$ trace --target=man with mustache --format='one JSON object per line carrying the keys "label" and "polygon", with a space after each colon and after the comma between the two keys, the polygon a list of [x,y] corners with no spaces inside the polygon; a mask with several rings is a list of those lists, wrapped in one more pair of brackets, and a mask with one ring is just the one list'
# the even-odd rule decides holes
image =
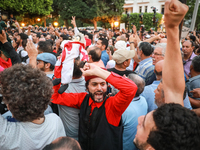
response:
{"label": "man with mustache", "polygon": [[[86,81],[86,88],[89,92],[79,93],[65,93],[59,94],[58,91],[60,85],[54,85],[54,93],[52,97],[54,103],[80,109],[79,128],[79,141],[81,146],[83,150],[108,150],[113,149],[118,150],[122,150],[122,132],[121,117],[123,113],[131,102],[135,95],[137,90],[137,87],[134,82],[124,77],[118,75],[114,73],[111,73],[93,64],[86,64],[82,70],[84,76]],[[106,96],[107,88],[107,81],[120,91],[114,96],[109,98]]]}

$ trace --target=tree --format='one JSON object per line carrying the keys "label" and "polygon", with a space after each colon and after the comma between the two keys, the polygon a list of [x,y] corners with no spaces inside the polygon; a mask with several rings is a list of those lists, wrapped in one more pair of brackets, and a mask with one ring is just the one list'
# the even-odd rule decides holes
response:
{"label": "tree", "polygon": [[[194,9],[194,7],[196,0],[187,0],[187,4],[189,7],[189,9],[185,17],[185,24],[187,22],[191,23],[193,13]],[[200,6],[199,4],[198,13],[197,11],[197,16],[195,26],[199,31],[200,29],[200,20],[198,19],[200,16]]]}
{"label": "tree", "polygon": [[[111,22],[113,17],[116,16],[121,16],[122,12],[124,11],[123,7],[124,3],[124,0],[101,0],[103,1],[95,0],[73,0],[75,1],[67,0],[54,0],[53,8],[55,8],[55,10],[58,10],[58,14],[65,20],[70,20],[72,16],[76,16],[76,19],[80,19],[84,22],[89,23],[94,23],[95,28],[97,25],[97,21],[110,22]],[[68,25],[68,22],[66,21],[66,25]]]}
{"label": "tree", "polygon": [[51,5],[53,4],[53,0],[4,0],[4,1],[2,0],[0,4],[0,8],[4,10],[4,11],[11,12],[15,15],[27,15],[34,16],[38,15],[42,16],[49,15],[52,10],[53,12]]}
{"label": "tree", "polygon": [[[125,23],[129,22],[130,27],[129,25],[130,29],[131,27],[131,23],[133,23],[137,28],[137,30],[139,30],[141,25],[140,22],[140,16],[139,18],[140,13],[131,13],[129,19],[128,19],[126,14],[123,14],[121,18],[121,22],[120,20],[121,23]],[[154,13],[144,13],[143,16],[143,24],[145,25],[145,29],[148,30],[153,27],[154,27],[152,19],[154,15]],[[157,26],[158,25],[159,25],[162,18],[162,14],[158,13],[156,13],[156,17],[158,20]]]}

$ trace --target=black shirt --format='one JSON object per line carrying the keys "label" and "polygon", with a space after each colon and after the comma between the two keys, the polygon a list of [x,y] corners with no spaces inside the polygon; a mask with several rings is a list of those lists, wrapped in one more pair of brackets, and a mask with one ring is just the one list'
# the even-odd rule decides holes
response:
{"label": "black shirt", "polygon": [[137,74],[133,71],[128,70],[122,71],[120,71],[114,68],[109,68],[111,69],[107,69],[110,73],[111,71],[119,75],[123,76],[125,74],[127,76],[131,73]]}

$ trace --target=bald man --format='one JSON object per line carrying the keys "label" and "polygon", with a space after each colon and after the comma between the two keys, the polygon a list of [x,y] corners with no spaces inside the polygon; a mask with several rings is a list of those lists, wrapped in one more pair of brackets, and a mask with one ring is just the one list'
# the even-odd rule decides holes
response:
{"label": "bald man", "polygon": [[163,64],[164,60],[160,60],[160,61],[156,63],[155,67],[154,72],[156,76],[156,81],[153,81],[153,83],[147,86],[145,86],[144,90],[141,95],[144,97],[145,97],[146,100],[148,105],[148,112],[149,112],[156,109],[157,107],[157,106],[154,101],[155,101],[155,95],[154,91],[157,87],[159,85],[160,81],[162,78],[162,72]]}
{"label": "bald man", "polygon": [[103,61],[101,59],[101,49],[96,46],[92,46],[87,49],[88,55],[89,58],[88,63],[92,63],[100,67],[105,68]]}

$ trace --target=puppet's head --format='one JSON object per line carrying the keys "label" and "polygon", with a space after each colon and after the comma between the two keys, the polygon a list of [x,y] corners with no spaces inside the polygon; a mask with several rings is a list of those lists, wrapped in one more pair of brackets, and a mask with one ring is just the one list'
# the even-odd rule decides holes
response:
{"label": "puppet's head", "polygon": [[79,33],[73,37],[72,40],[73,41],[83,43],[86,48],[86,42],[83,34],[81,33]]}

